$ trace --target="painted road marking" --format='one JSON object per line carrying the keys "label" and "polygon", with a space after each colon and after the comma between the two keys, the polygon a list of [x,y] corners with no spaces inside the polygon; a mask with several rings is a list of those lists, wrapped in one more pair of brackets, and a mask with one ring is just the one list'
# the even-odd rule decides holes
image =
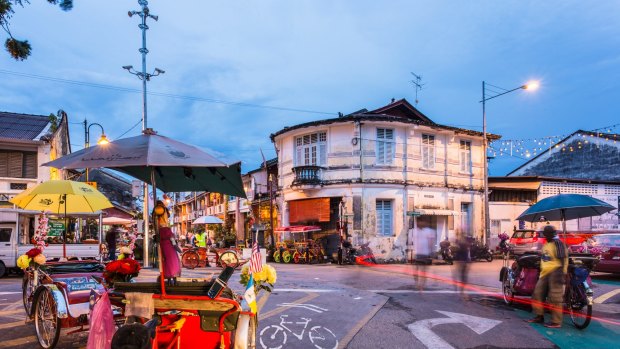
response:
{"label": "painted road marking", "polygon": [[20,291],[18,292],[0,292],[0,295],[9,295],[18,294],[22,294],[22,292]]}
{"label": "painted road marking", "polygon": [[21,326],[26,324],[24,320],[20,321],[19,321],[8,323],[6,323],[0,324],[0,329],[2,329],[14,327]]}
{"label": "painted road marking", "polygon": [[[277,308],[259,315],[259,320],[262,320],[278,314],[283,312],[289,308],[282,307],[281,308]],[[306,296],[301,298],[296,301],[292,302],[295,304],[300,304],[311,300],[320,296],[316,293],[311,293]]]}
{"label": "painted road marking", "polygon": [[364,326],[375,316],[378,311],[382,309],[389,299],[390,298],[383,296],[384,299],[374,306],[365,317],[360,320],[356,324],[340,341],[339,349],[347,348],[349,343],[353,338],[361,329]]}
{"label": "painted road marking", "polygon": [[298,303],[282,303],[277,305],[277,306],[284,307],[295,307],[302,308],[319,313],[327,312],[329,310],[312,304]]}
{"label": "painted road marking", "polygon": [[458,294],[462,293],[471,294],[490,295],[494,295],[498,294],[497,292],[487,291],[469,291],[447,290],[367,290],[367,291],[375,293],[397,294],[402,293],[404,294],[409,293],[413,293],[436,294]]}
{"label": "painted road marking", "polygon": [[26,337],[10,340],[0,342],[0,348],[6,348],[18,346],[31,343],[37,343],[38,341],[37,337],[35,336],[28,336]]}
{"label": "painted road marking", "polygon": [[340,292],[339,291],[341,290],[327,289],[303,289],[283,288],[277,288],[272,291],[274,292],[299,292],[318,293]]}
{"label": "painted road marking", "polygon": [[16,309],[12,310],[4,310],[0,311],[0,316],[10,315],[15,314],[21,313],[25,313],[25,310],[23,309]]}
{"label": "painted road marking", "polygon": [[602,295],[598,297],[593,300],[594,303],[604,303],[604,302],[618,294],[620,294],[620,289],[616,289],[614,290],[609,292]]}
{"label": "painted road marking", "polygon": [[288,321],[288,315],[280,315],[281,319],[279,325],[269,325],[262,329],[259,335],[259,343],[263,349],[281,349],[286,347],[288,337],[287,332],[292,335],[300,341],[304,341],[305,333],[315,348],[322,349],[337,349],[339,342],[334,332],[326,327],[320,326],[310,326],[311,318],[298,318],[302,321]]}
{"label": "painted road marking", "polygon": [[444,324],[457,323],[463,324],[468,327],[479,335],[491,329],[502,322],[502,321],[479,317],[464,314],[435,310],[438,312],[449,317],[445,318],[437,318],[421,320],[408,325],[409,329],[416,338],[429,349],[453,349],[455,348],[432,331],[433,326]]}

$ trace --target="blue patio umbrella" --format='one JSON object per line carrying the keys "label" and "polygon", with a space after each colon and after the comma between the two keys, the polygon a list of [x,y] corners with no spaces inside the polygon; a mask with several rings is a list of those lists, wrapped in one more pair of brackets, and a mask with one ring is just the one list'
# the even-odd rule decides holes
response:
{"label": "blue patio umbrella", "polygon": [[575,219],[587,217],[598,216],[616,209],[615,207],[603,201],[586,195],[574,194],[559,194],[544,199],[533,205],[520,215],[517,219],[532,222],[543,220],[552,221],[562,221],[564,233],[565,231],[565,221]]}

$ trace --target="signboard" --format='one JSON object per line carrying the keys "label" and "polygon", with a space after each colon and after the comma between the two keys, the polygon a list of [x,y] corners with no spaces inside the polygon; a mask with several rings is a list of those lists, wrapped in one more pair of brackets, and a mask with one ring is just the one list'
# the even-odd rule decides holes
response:
{"label": "signboard", "polygon": [[95,188],[96,190],[97,188],[97,182],[92,182],[88,181],[90,182],[84,182],[87,184]]}
{"label": "signboard", "polygon": [[143,188],[142,181],[137,180],[133,180],[132,183],[132,196],[135,197],[140,197],[142,196]]}
{"label": "signboard", "polygon": [[416,217],[421,216],[421,213],[416,211],[407,211],[407,216],[411,216]]}
{"label": "signboard", "polygon": [[48,222],[49,230],[46,236],[55,237],[53,236],[60,237],[63,235],[65,228],[64,221],[60,220],[53,220],[51,218]]}

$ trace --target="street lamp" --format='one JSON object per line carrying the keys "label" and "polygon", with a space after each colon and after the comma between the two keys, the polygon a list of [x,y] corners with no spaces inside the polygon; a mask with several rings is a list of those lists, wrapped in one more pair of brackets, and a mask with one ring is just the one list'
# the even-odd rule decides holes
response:
{"label": "street lamp", "polygon": [[[538,89],[540,85],[538,81],[531,81],[526,84],[520,86],[509,90],[506,90],[500,87],[488,84],[484,80],[482,83],[482,99],[480,102],[482,103],[483,129],[483,143],[484,165],[484,195],[483,199],[484,203],[484,233],[483,240],[486,241],[490,236],[490,223],[489,204],[488,181],[488,165],[487,152],[488,144],[486,128],[486,101],[490,100],[509,93],[522,89],[532,91]],[[491,91],[494,95],[487,97],[487,84],[497,89],[503,90],[503,92]]]}
{"label": "street lamp", "polygon": [[[91,123],[90,126],[85,118],[84,122],[85,138],[85,146],[83,147],[88,148],[90,145],[90,128],[94,125],[99,126],[101,129],[101,135],[97,142],[97,144],[102,145],[108,144],[109,142],[108,138],[106,136],[104,131],[103,126],[98,123]],[[89,170],[87,167],[85,171],[86,176],[86,180],[84,181],[88,182],[89,180]]]}

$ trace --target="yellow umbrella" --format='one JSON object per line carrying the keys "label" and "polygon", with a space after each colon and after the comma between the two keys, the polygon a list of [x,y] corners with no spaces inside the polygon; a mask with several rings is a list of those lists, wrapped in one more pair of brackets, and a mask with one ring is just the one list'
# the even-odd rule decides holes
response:
{"label": "yellow umbrella", "polygon": [[[45,211],[59,214],[64,213],[66,219],[66,213],[87,213],[96,212],[113,206],[105,196],[93,187],[85,183],[66,180],[50,180],[32,188],[28,189],[8,201],[26,210]],[[63,239],[63,256],[66,257],[66,253],[64,245],[66,238],[66,233],[67,225],[65,221],[65,233]]]}

